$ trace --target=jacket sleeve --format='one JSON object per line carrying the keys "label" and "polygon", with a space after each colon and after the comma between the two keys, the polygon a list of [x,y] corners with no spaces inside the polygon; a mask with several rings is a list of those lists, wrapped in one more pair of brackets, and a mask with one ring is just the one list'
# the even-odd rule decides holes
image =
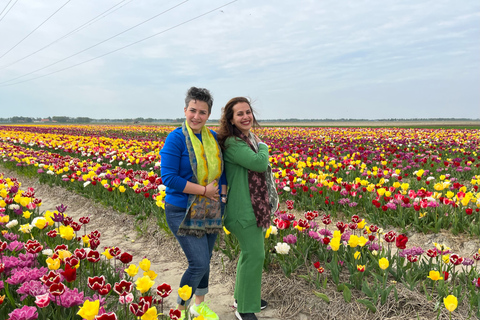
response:
{"label": "jacket sleeve", "polygon": [[268,149],[267,145],[263,144],[259,144],[258,153],[256,153],[243,141],[241,141],[230,139],[228,146],[228,149],[233,148],[227,152],[231,152],[231,157],[229,157],[230,161],[243,167],[249,170],[260,172],[264,172],[267,170],[269,162],[269,156]]}
{"label": "jacket sleeve", "polygon": [[160,152],[161,156],[161,176],[163,184],[168,187],[180,192],[183,192],[187,183],[187,180],[180,176],[180,167],[182,151],[182,147],[183,145],[177,136],[170,134],[166,139],[163,147]]}

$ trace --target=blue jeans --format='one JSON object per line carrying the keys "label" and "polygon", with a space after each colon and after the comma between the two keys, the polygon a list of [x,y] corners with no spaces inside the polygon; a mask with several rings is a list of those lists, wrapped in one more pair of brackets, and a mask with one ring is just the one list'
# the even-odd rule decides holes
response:
{"label": "blue jeans", "polygon": [[[200,238],[193,236],[177,236],[177,232],[181,223],[185,217],[186,209],[166,203],[165,206],[165,211],[167,223],[170,229],[175,236],[186,256],[188,261],[188,267],[181,279],[180,283],[180,287],[187,285],[192,288],[192,293],[198,296],[202,296],[208,293],[208,289],[210,266],[210,261],[217,236],[217,234],[206,234]],[[177,303],[180,305],[190,305],[191,297],[188,301],[184,301],[179,297],[177,297]]]}

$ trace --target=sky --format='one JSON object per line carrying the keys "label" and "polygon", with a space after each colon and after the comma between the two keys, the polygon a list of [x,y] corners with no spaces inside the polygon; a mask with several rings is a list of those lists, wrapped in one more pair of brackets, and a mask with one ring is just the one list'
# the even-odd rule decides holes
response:
{"label": "sky", "polygon": [[0,118],[18,116],[39,117],[58,116],[118,119],[139,118],[171,119],[184,117],[185,92],[192,86],[210,89],[215,99],[210,119],[220,119],[222,108],[231,97],[245,96],[250,98],[258,119],[353,119],[480,118],[480,0],[285,0],[265,1],[253,0],[163,1],[143,0],[49,0],[42,1],[0,0]]}

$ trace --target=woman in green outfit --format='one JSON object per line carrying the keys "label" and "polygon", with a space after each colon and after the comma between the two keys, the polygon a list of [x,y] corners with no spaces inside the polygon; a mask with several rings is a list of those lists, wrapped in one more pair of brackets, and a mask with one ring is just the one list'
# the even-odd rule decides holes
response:
{"label": "woman in green outfit", "polygon": [[264,230],[270,226],[270,219],[271,208],[269,198],[269,186],[271,187],[271,180],[269,176],[269,155],[268,146],[257,136],[250,131],[253,125],[258,125],[253,113],[249,100],[243,97],[237,97],[230,100],[224,108],[218,133],[218,141],[223,150],[224,163],[228,186],[227,203],[225,211],[224,224],[227,229],[238,238],[241,250],[238,262],[234,295],[236,310],[235,314],[238,320],[257,320],[255,313],[266,307],[268,302],[261,300],[261,284],[263,265],[265,256],[264,247]]}

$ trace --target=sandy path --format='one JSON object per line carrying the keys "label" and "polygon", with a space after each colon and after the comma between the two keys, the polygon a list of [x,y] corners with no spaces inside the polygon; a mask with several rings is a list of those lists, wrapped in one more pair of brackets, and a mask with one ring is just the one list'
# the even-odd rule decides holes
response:
{"label": "sandy path", "polygon": [[[115,246],[133,255],[134,259],[132,263],[138,264],[145,257],[151,261],[151,269],[159,275],[155,280],[155,287],[164,282],[170,284],[174,291],[166,300],[165,309],[168,310],[176,305],[176,291],[182,275],[187,266],[187,262],[182,251],[175,239],[157,228],[154,220],[140,222],[136,228],[134,224],[134,216],[121,213],[60,187],[41,184],[35,179],[30,179],[3,168],[0,171],[4,173],[6,177],[16,177],[22,184],[21,190],[25,190],[29,187],[33,187],[36,192],[35,197],[42,199],[41,213],[47,210],[54,211],[55,207],[61,204],[68,206],[66,214],[76,221],[81,217],[87,215],[91,217],[91,221],[87,226],[87,232],[97,229],[101,232],[101,242],[99,250],[107,246]],[[224,257],[223,266],[221,254],[214,253],[211,266],[210,292],[205,298],[210,301],[211,308],[216,311],[221,320],[234,320],[233,296],[234,276],[232,271],[236,267]],[[257,315],[259,319],[280,320],[271,302],[269,307]]]}

